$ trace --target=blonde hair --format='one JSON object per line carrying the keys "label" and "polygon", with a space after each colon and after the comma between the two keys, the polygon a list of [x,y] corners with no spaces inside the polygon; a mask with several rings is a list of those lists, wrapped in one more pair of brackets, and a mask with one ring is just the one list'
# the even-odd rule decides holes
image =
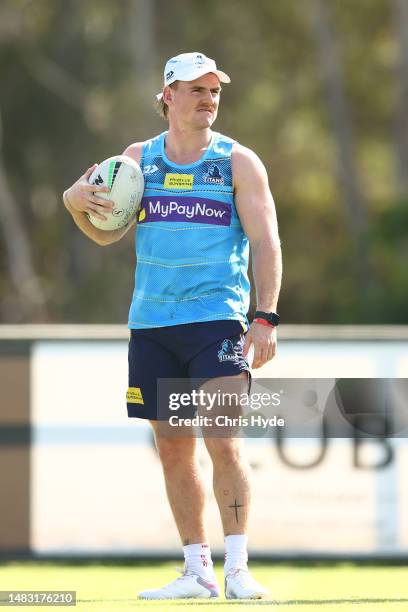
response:
{"label": "blonde hair", "polygon": [[[159,99],[155,98],[154,103],[155,108],[160,117],[166,120],[168,120],[168,106],[164,101],[163,96]],[[169,85],[169,87],[175,89],[177,85],[177,81],[176,81]]]}

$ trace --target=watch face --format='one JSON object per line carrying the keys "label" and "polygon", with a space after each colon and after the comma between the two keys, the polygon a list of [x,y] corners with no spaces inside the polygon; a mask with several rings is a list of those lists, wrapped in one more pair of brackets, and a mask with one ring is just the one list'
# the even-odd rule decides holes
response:
{"label": "watch face", "polygon": [[256,311],[255,316],[255,318],[258,317],[263,319],[267,321],[273,325],[276,326],[279,324],[280,318],[278,314],[276,313],[269,313],[261,311]]}
{"label": "watch face", "polygon": [[275,313],[271,313],[270,316],[270,321],[273,325],[277,325],[279,324],[280,316]]}

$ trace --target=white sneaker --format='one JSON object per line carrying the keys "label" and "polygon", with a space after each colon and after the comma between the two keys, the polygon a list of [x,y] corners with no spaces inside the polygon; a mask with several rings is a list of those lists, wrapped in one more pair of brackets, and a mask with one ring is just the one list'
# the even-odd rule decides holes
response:
{"label": "white sneaker", "polygon": [[182,575],[160,589],[150,590],[141,592],[138,597],[141,599],[156,599],[207,598],[219,597],[219,588],[215,580],[208,581],[188,570],[180,570]]}
{"label": "white sneaker", "polygon": [[226,599],[266,599],[269,595],[268,591],[252,578],[248,570],[238,568],[230,571],[225,578],[225,595]]}

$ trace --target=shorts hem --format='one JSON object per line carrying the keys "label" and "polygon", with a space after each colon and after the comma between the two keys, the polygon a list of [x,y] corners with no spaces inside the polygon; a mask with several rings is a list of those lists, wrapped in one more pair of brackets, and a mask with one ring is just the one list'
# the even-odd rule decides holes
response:
{"label": "shorts hem", "polygon": [[128,329],[154,329],[166,327],[171,327],[181,325],[190,325],[196,323],[202,323],[227,320],[235,320],[243,323],[249,328],[249,322],[246,316],[241,314],[237,316],[231,313],[223,313],[219,315],[211,315],[211,318],[207,317],[189,320],[175,320],[153,324],[147,324],[140,322],[132,321],[128,321]]}

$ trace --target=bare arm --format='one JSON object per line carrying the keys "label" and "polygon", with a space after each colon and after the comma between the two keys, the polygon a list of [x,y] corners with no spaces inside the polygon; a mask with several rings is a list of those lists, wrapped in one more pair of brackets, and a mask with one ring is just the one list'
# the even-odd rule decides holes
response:
{"label": "bare arm", "polygon": [[[257,299],[257,309],[269,312],[276,311],[281,282],[282,270],[282,260],[275,206],[269,187],[266,170],[260,159],[251,151],[239,145],[235,145],[233,150],[232,159],[235,193],[235,202],[242,226],[250,242],[253,259],[253,269]],[[246,353],[253,342],[255,350],[253,367],[259,367],[274,357],[276,349],[276,332],[274,328],[269,328],[255,323],[251,325],[246,342]]]}
{"label": "bare arm", "polygon": [[[93,165],[68,189],[64,192],[63,197],[65,206],[72,216],[74,221],[77,226],[85,235],[98,244],[102,246],[114,243],[121,239],[136,222],[136,217],[125,226],[116,230],[106,231],[95,227],[88,219],[87,213],[102,219],[106,219],[103,212],[109,212],[113,206],[113,202],[97,197],[98,192],[109,192],[109,188],[89,184],[88,180],[96,165]],[[129,156],[139,163],[140,162],[142,143],[135,143],[127,148],[123,153]]]}

